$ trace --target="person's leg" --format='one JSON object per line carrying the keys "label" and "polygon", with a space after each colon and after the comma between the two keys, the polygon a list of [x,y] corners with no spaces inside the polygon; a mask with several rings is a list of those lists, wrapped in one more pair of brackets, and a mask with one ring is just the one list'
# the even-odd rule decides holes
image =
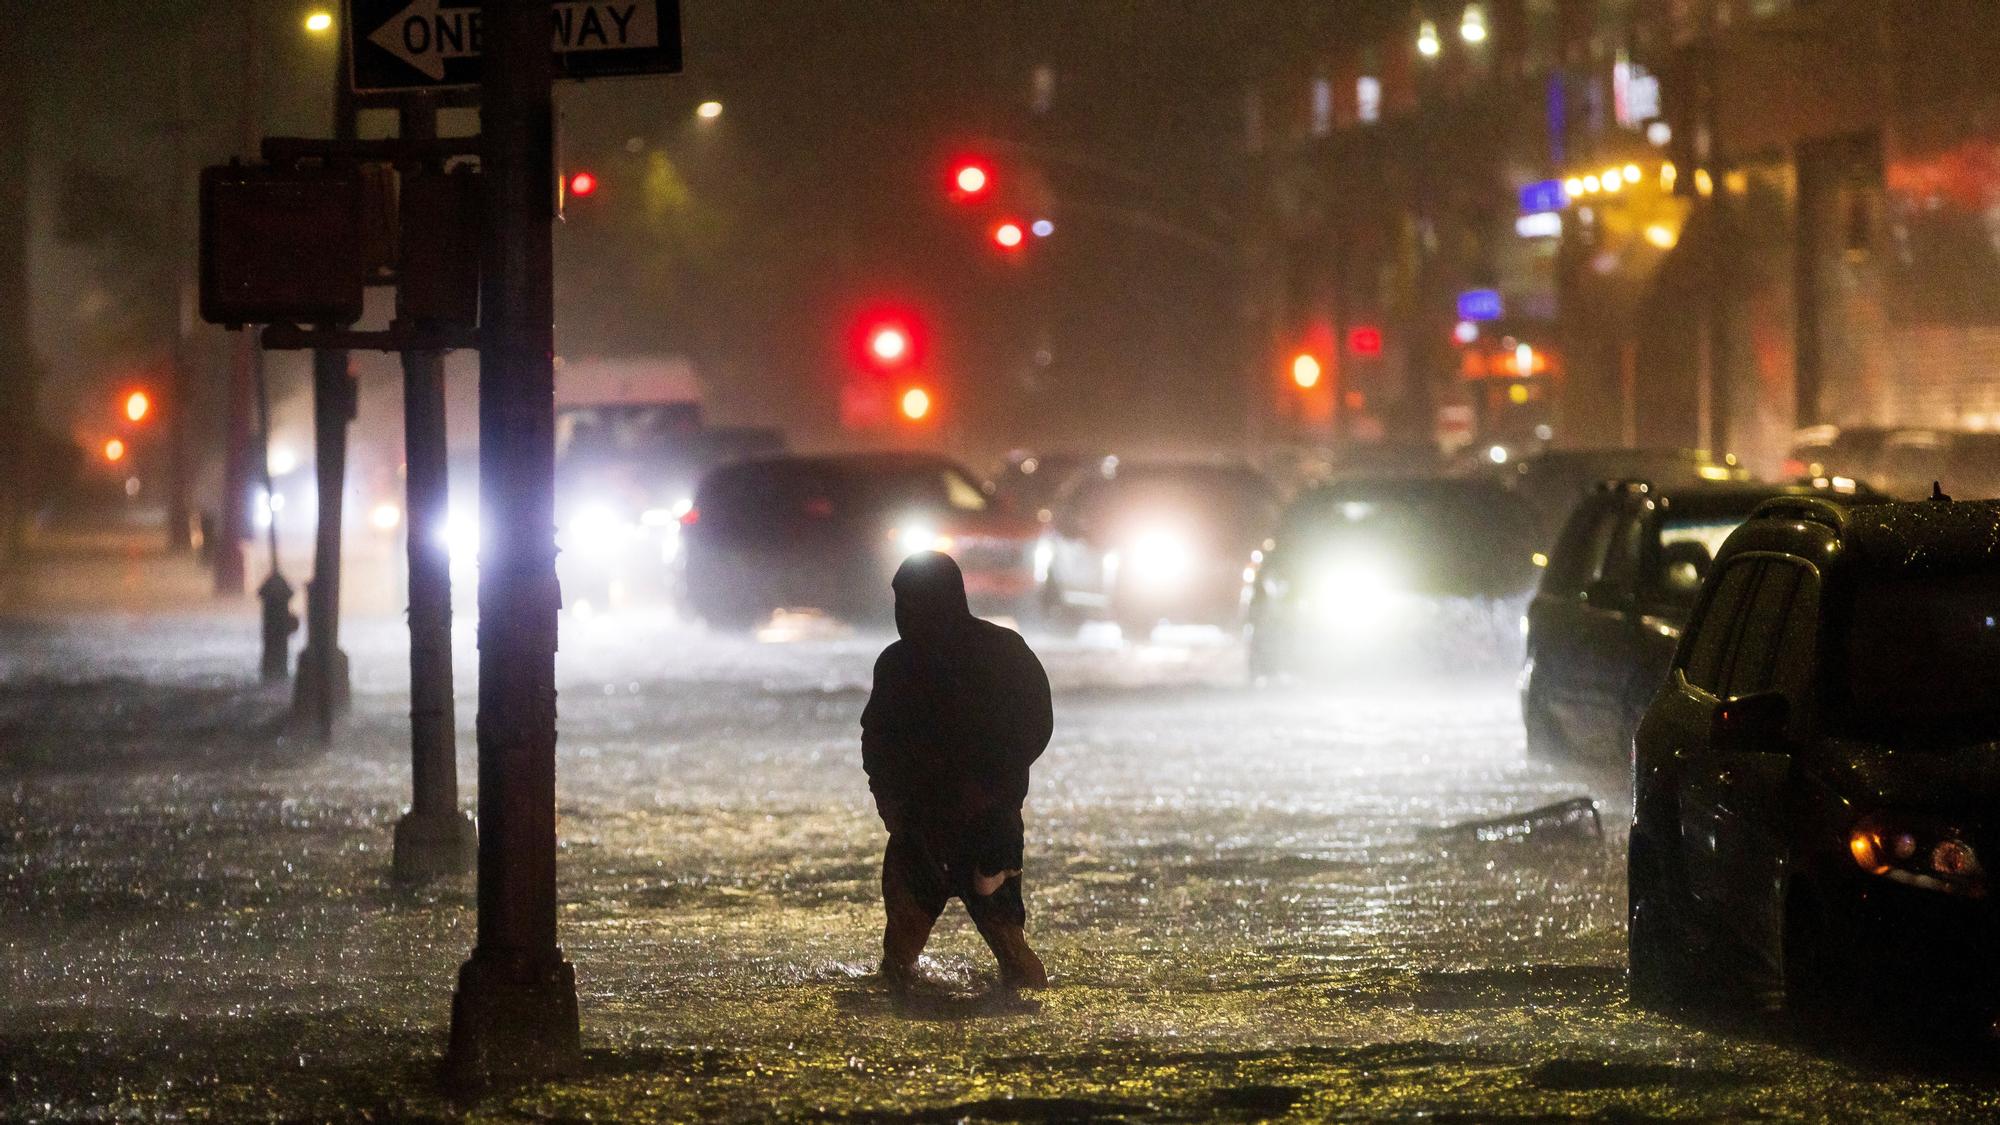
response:
{"label": "person's leg", "polygon": [[1034,989],[1047,987],[1049,982],[1045,966],[1029,945],[1025,936],[1025,910],[1020,875],[1011,875],[992,895],[965,894],[963,898],[968,914],[999,963],[1002,987],[1010,989]]}
{"label": "person's leg", "polygon": [[902,982],[910,978],[944,902],[918,868],[919,858],[906,840],[892,835],[885,851],[882,875],[882,889],[885,908],[882,973],[893,981]]}

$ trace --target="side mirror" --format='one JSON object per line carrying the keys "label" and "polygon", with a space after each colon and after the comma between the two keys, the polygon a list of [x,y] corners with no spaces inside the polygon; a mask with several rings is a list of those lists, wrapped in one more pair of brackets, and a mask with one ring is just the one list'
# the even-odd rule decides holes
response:
{"label": "side mirror", "polygon": [[1764,753],[1784,753],[1788,747],[1789,700],[1778,691],[1763,691],[1728,699],[1719,705],[1713,715],[1710,742],[1711,751],[1720,754]]}
{"label": "side mirror", "polygon": [[1584,600],[1589,603],[1607,607],[1625,605],[1632,600],[1629,591],[1616,581],[1600,578],[1590,582],[1584,589]]}

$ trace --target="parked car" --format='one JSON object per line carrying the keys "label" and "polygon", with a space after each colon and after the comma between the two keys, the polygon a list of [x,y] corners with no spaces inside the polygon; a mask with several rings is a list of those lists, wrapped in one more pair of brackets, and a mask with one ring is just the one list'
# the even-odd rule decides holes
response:
{"label": "parked car", "polygon": [[1309,490],[1286,509],[1274,539],[1257,563],[1249,587],[1248,658],[1254,677],[1305,671],[1344,671],[1416,664],[1430,667],[1517,666],[1520,616],[1534,581],[1534,523],[1522,501],[1490,480],[1421,478],[1345,482]]}
{"label": "parked car", "polygon": [[1922,499],[1938,484],[1946,493],[1965,499],[2000,497],[2000,433],[1984,432],[1975,433],[1925,429],[1900,429],[1888,434],[1881,451],[1878,478],[1880,488],[1901,499]]}
{"label": "parked car", "polygon": [[1144,639],[1160,621],[1234,626],[1240,621],[1244,570],[1275,525],[1279,499],[1269,482],[1254,470],[1240,465],[1125,462],[1111,456],[1067,485],[1054,501],[1036,559],[1043,611],[1054,624],[1092,618],[1116,621],[1129,638]]}
{"label": "parked car", "polygon": [[813,608],[853,621],[887,621],[893,605],[887,583],[904,557],[921,550],[943,550],[959,562],[976,613],[1017,613],[1033,600],[1032,554],[1039,528],[1034,520],[1003,509],[965,469],[949,459],[924,454],[874,453],[754,459],[719,468],[703,479],[682,524],[686,595],[690,608],[705,621],[722,628],[748,628],[782,608]]}
{"label": "parked car", "polygon": [[2000,845],[2000,696],[2000,503],[1941,500],[1852,506],[1794,495],[1767,502],[1724,543],[1664,682],[1639,726],[1629,860],[1630,986],[1635,1000],[1657,1005],[1702,998],[1806,1012],[1817,1026],[1850,1022],[1822,1018],[1853,1001],[1906,1005],[1927,1022],[1962,1013],[1984,1034],[2000,1006],[1999,932],[1984,863]]}
{"label": "parked car", "polygon": [[1663,449],[1575,449],[1550,451],[1495,466],[1493,473],[1521,496],[1534,513],[1545,552],[1579,500],[1604,481],[1616,479],[1648,480],[1663,488],[1706,482],[1746,481],[1751,476],[1731,455],[1715,456],[1701,450]]}
{"label": "parked car", "polygon": [[1878,486],[1882,466],[1882,455],[1885,444],[1893,431],[1888,427],[1826,425],[1803,427],[1794,435],[1793,446],[1784,463],[1782,476],[1788,479],[1841,478]]}
{"label": "parked car", "polygon": [[1663,487],[1647,481],[1606,482],[1575,509],[1551,551],[1526,617],[1526,651],[1521,680],[1521,702],[1529,757],[1629,767],[1633,731],[1666,673],[1701,584],[1724,541],[1763,501],[1782,496],[1842,495],[1829,487],[1746,484],[1706,484]]}

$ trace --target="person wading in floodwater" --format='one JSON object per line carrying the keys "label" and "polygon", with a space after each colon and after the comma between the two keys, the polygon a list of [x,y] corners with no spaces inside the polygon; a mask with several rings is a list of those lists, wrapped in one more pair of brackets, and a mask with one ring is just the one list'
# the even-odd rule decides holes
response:
{"label": "person wading in floodwater", "polygon": [[882,974],[894,987],[909,985],[931,930],[950,897],[958,897],[998,960],[1003,989],[1045,988],[1048,974],[1024,936],[1022,804],[1029,788],[1029,768],[1047,746],[1054,728],[1050,688],[1040,662],[1019,634],[971,615],[959,566],[945,554],[924,551],[905,559],[892,581],[899,640],[887,646],[876,662],[872,693],[861,717],[864,769],[888,835],[881,880],[886,912]]}

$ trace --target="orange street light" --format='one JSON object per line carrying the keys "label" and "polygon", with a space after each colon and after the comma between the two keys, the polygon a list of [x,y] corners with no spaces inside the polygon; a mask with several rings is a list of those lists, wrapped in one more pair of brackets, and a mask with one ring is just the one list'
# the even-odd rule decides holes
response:
{"label": "orange street light", "polygon": [[143,391],[134,391],[125,398],[124,411],[129,421],[136,423],[143,421],[150,414],[151,406],[150,397]]}
{"label": "orange street light", "polygon": [[103,447],[103,454],[107,462],[112,463],[120,462],[125,458],[127,451],[126,445],[121,439],[113,438],[106,441]]}

